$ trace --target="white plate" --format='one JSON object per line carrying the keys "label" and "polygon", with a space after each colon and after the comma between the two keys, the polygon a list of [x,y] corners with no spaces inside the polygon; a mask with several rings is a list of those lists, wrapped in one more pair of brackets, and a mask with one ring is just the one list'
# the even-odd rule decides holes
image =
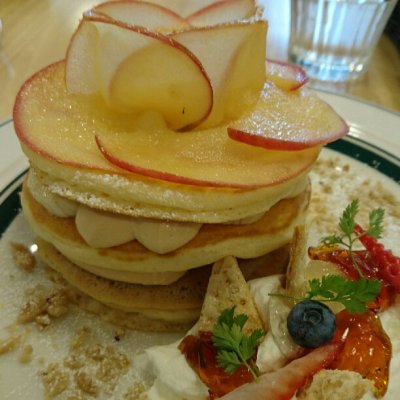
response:
{"label": "white plate", "polygon": [[[51,362],[60,362],[68,353],[68,344],[72,337],[83,324],[91,327],[94,341],[118,346],[118,350],[131,356],[134,351],[155,343],[167,343],[175,339],[177,335],[155,335],[133,332],[128,332],[118,344],[114,339],[116,328],[99,320],[98,317],[87,315],[82,311],[77,311],[47,328],[48,335],[41,333],[34,326],[27,324],[23,344],[32,344],[34,351],[33,360],[25,366],[18,362],[20,348],[10,353],[0,356],[0,400],[22,400],[29,399],[38,400],[43,398],[43,391],[38,372]],[[400,199],[400,115],[350,98],[319,92],[320,96],[329,103],[346,119],[351,129],[350,135],[344,140],[339,141],[330,146],[334,151],[325,151],[324,153],[349,162],[359,178],[353,182],[347,178],[346,184],[356,186],[369,179],[384,182],[384,187]],[[14,321],[19,309],[25,290],[38,282],[38,278],[21,271],[14,267],[9,250],[9,241],[14,240],[28,245],[32,245],[32,235],[23,218],[19,213],[18,188],[28,164],[19,147],[13,127],[12,120],[7,120],[0,124],[0,233],[6,235],[0,242],[0,303],[0,340],[5,338],[10,334],[10,330],[5,328]],[[135,378],[131,370],[120,382],[118,393],[99,395],[99,399],[122,399],[122,394]],[[389,227],[390,240],[396,252],[400,252],[400,230],[399,225]],[[400,388],[392,383],[400,380],[391,375],[392,385],[385,399],[396,400]],[[400,356],[391,363],[392,372],[400,370]],[[349,189],[341,187],[343,181],[339,178],[333,191],[345,192]],[[395,342],[393,347],[400,354],[400,343]],[[400,323],[397,318],[395,329],[400,332]],[[56,399],[67,399],[66,393]],[[342,206],[339,201],[331,208]],[[385,320],[393,320],[392,315]],[[46,282],[43,277],[41,283]],[[69,379],[73,380],[72,373]]]}

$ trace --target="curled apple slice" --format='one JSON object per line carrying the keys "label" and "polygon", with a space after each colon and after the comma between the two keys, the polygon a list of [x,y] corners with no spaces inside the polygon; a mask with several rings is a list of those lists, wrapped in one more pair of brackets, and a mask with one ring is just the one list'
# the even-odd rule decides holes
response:
{"label": "curled apple slice", "polygon": [[152,30],[160,30],[164,32],[166,29],[171,30],[189,26],[188,22],[185,19],[169,9],[160,5],[141,1],[131,0],[115,0],[99,4],[92,10],[94,11],[116,20],[132,25],[142,26]]}
{"label": "curled apple slice", "polygon": [[240,20],[247,19],[256,14],[257,10],[255,0],[223,0],[211,4],[201,9],[187,17],[189,23],[194,26],[206,26]]}
{"label": "curled apple slice", "polygon": [[305,84],[308,80],[306,73],[300,66],[283,62],[271,60],[268,59],[266,63],[266,78],[276,84],[280,88],[286,91],[290,91],[295,90],[299,88]]}
{"label": "curled apple slice", "polygon": [[291,92],[285,92],[270,82],[266,82],[260,98],[255,108],[244,117],[230,124],[228,128],[228,134],[232,139],[255,146],[278,150],[300,150],[331,142],[345,135],[349,128],[343,119],[327,104],[319,99],[317,95],[304,88]]}
{"label": "curled apple slice", "polygon": [[[67,90],[71,93],[80,93],[87,94],[100,92],[109,106],[119,111],[137,114],[149,110],[155,110],[161,113],[170,127],[174,129],[180,129],[197,124],[207,117],[212,108],[213,100],[212,88],[209,79],[200,62],[191,51],[176,41],[159,33],[154,33],[142,27],[127,24],[98,15],[85,15],[71,43],[67,54],[66,73]],[[94,74],[84,92],[81,89],[82,80]]]}
{"label": "curled apple slice", "polygon": [[162,6],[168,8],[181,16],[185,18],[201,9],[206,7],[213,3],[217,3],[224,0],[172,0],[174,1],[168,0],[147,0],[148,2]]}
{"label": "curled apple slice", "polygon": [[213,108],[210,114],[200,127],[203,129],[219,125],[224,121],[239,117],[241,113],[249,107],[252,98],[255,104],[265,80],[265,46],[267,26],[266,22],[261,20],[254,21],[242,21],[234,23],[195,28],[174,34],[173,38],[191,50],[203,65],[210,79],[213,90]]}
{"label": "curled apple slice", "polygon": [[[319,148],[313,148],[297,152],[268,151],[264,149],[260,149],[231,140],[226,134],[226,126],[202,131],[195,131],[180,133],[165,129],[138,129],[132,132],[106,133],[100,133],[96,135],[96,141],[100,150],[108,161],[121,168],[134,173],[167,181],[192,185],[213,187],[250,188],[264,187],[280,183],[295,177],[308,169],[316,159],[319,153]],[[160,149],[163,150],[160,158]]]}

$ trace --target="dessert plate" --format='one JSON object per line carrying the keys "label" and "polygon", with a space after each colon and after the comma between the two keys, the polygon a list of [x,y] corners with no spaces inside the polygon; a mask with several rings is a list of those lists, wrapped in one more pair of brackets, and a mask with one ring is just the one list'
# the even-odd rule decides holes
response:
{"label": "dessert plate", "polygon": [[[40,278],[36,272],[28,273],[15,267],[10,252],[10,242],[23,243],[35,251],[32,233],[20,213],[18,192],[21,182],[28,167],[28,163],[19,146],[11,118],[0,124],[0,232],[2,236],[0,243],[0,399],[7,400],[44,399],[43,379],[50,385],[66,385],[66,389],[56,399],[77,398],[78,371],[65,366],[71,354],[71,341],[86,336],[88,342],[113,349],[124,355],[129,362],[133,361],[135,352],[150,345],[168,343],[180,337],[175,334],[153,334],[124,331],[80,310],[73,312],[40,330],[33,324],[14,324],[29,290],[38,285],[46,286],[46,278]],[[394,211],[388,221],[388,228],[385,234],[385,243],[393,249],[396,254],[400,253],[400,224],[389,222],[400,221],[398,210],[400,203],[400,114],[350,98],[318,91],[319,96],[327,101],[350,125],[350,135],[330,145],[322,154],[322,160],[312,178],[315,187],[325,185],[324,190],[318,189],[325,207],[334,213],[339,214],[351,196],[360,196],[360,202],[372,207],[381,199],[385,199]],[[134,370],[130,367],[126,373],[117,375],[117,381],[101,381],[101,367],[86,355],[86,375],[95,377],[98,387],[98,399],[116,398],[114,399],[135,398],[132,393],[136,390]],[[390,389],[384,399],[397,400],[400,386],[400,338],[398,334],[392,342],[395,354],[391,366]],[[400,332],[399,304],[383,317],[383,324],[393,332]],[[11,340],[11,348],[14,339],[15,349],[4,347],[6,340]],[[325,167],[330,169],[329,174],[322,171]]]}

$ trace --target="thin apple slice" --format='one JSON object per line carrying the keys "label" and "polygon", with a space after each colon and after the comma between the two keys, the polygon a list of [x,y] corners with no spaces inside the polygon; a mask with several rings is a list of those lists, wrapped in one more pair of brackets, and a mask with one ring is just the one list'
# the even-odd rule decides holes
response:
{"label": "thin apple slice", "polygon": [[160,30],[164,32],[166,30],[180,29],[189,25],[185,19],[168,8],[159,5],[141,1],[131,0],[116,0],[98,4],[93,10],[94,12],[99,13],[116,20],[132,25],[142,26],[151,30]]}
{"label": "thin apple slice", "polygon": [[230,124],[228,131],[229,136],[235,140],[255,146],[278,150],[299,150],[329,143],[345,135],[349,129],[344,120],[326,103],[319,99],[317,95],[304,88],[291,92],[285,92],[270,82],[266,82],[261,96],[255,108],[244,117]]}
{"label": "thin apple slice", "polygon": [[[213,101],[212,88],[208,77],[198,59],[186,48],[178,42],[159,33],[153,33],[141,27],[127,24],[98,15],[85,15],[67,53],[66,81],[68,90],[72,93],[82,93],[79,89],[80,82],[89,74],[88,68],[93,67],[92,74],[96,76],[97,91],[101,93],[109,106],[120,112],[137,114],[149,110],[155,110],[161,113],[169,125],[174,129],[180,129],[197,124],[207,117],[211,110]],[[94,41],[79,38],[94,30],[85,27],[90,24],[97,32],[97,47],[85,49],[85,45]],[[89,56],[81,54],[87,50]],[[80,65],[81,56],[85,63]],[[84,59],[90,58],[91,63]],[[91,87],[95,94],[95,88]]]}
{"label": "thin apple slice", "polygon": [[181,16],[185,18],[201,9],[206,7],[213,3],[217,3],[224,0],[172,0],[174,1],[168,0],[147,0],[148,2],[162,6],[168,8]]}
{"label": "thin apple slice", "polygon": [[290,91],[295,90],[299,88],[305,84],[308,80],[306,73],[301,67],[295,64],[291,64],[279,61],[271,60],[267,59],[266,66],[266,78],[276,84],[280,88],[286,91]]}
{"label": "thin apple slice", "polygon": [[[257,98],[265,80],[265,44],[267,27],[266,22],[261,21],[239,22],[192,29],[174,34],[173,38],[191,50],[203,65],[210,79],[214,95],[212,112],[200,126],[203,129],[219,125],[225,120],[232,119],[231,104],[235,103],[236,107],[235,119],[242,112],[251,96]],[[243,58],[245,63],[239,63]],[[236,88],[232,94],[232,87]]]}
{"label": "thin apple slice", "polygon": [[96,141],[100,150],[108,161],[121,168],[134,173],[176,183],[214,187],[253,188],[275,185],[295,177],[305,171],[312,165],[319,153],[319,148],[313,148],[297,152],[270,151],[240,143],[232,140],[226,135],[226,126],[202,131],[195,131],[180,133],[165,129],[151,130],[139,129],[133,132],[121,132],[112,134],[100,133],[96,135]]}
{"label": "thin apple slice", "polygon": [[187,17],[189,23],[194,26],[207,26],[240,20],[247,19],[256,14],[257,10],[255,0],[223,0],[211,4],[208,6],[201,9]]}
{"label": "thin apple slice", "polygon": [[[248,189],[278,184],[300,174],[311,166],[320,151],[317,147],[297,153],[270,151],[234,141],[227,136],[226,127],[204,131],[178,133],[168,130],[162,118],[155,113],[148,113],[135,121],[131,116],[114,112],[102,102],[91,101],[85,96],[71,95],[67,92],[64,79],[65,63],[61,62],[49,66],[36,74],[24,84],[17,96],[13,115],[15,130],[24,148],[45,158],[66,166],[72,166],[94,171],[100,170],[115,174],[129,174],[117,166],[126,162],[128,170],[136,170],[142,175],[177,182],[215,187],[235,187]],[[101,132],[100,141],[115,160],[115,164],[110,163],[99,150],[95,140],[95,135]]]}
{"label": "thin apple slice", "polygon": [[87,95],[93,94],[99,90],[98,74],[95,72],[97,67],[97,61],[95,55],[95,50],[97,46],[98,38],[98,33],[96,28],[93,24],[87,23],[84,18],[71,38],[67,51],[66,58],[67,61],[65,79],[67,88],[69,92]]}
{"label": "thin apple slice", "polygon": [[66,90],[64,78],[65,70],[65,62],[60,62],[48,66],[34,75],[24,83],[17,95],[14,107],[13,117],[16,133],[23,146],[47,159],[56,161],[61,164],[107,171],[117,173],[119,169],[107,162],[98,151],[94,138],[94,133],[99,130],[107,130],[112,126],[116,129],[128,129],[129,125],[124,117],[111,111],[103,102],[91,102],[84,96],[69,95]]}

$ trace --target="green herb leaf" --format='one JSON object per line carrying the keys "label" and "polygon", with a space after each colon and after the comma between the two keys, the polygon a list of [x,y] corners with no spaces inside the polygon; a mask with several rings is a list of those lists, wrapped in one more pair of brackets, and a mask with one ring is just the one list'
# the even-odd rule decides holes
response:
{"label": "green herb leaf", "polygon": [[353,234],[355,226],[355,216],[357,215],[359,208],[359,203],[358,199],[355,199],[346,207],[340,219],[339,226],[340,228],[346,236],[350,236]]}
{"label": "green herb leaf", "polygon": [[[341,230],[341,234],[335,234],[325,237],[321,240],[324,245],[340,245],[347,248],[350,259],[360,278],[359,280],[351,280],[339,275],[326,275],[319,279],[313,279],[309,281],[309,285],[310,289],[307,293],[304,299],[301,299],[275,293],[270,295],[289,297],[296,301],[315,298],[326,302],[335,301],[341,303],[351,313],[361,313],[367,310],[367,303],[375,300],[381,289],[381,282],[377,279],[367,279],[363,274],[353,254],[353,245],[364,233],[358,236],[355,232],[356,223],[355,219],[359,209],[359,202],[356,198],[346,207],[340,219],[339,226]],[[380,238],[383,230],[383,223],[384,211],[381,207],[369,212],[369,225],[366,233],[377,239]]]}
{"label": "green herb leaf", "polygon": [[326,275],[319,279],[309,280],[310,290],[305,297],[308,299],[316,298],[325,301],[333,301],[341,303],[350,313],[361,313],[367,311],[366,304],[375,299],[380,290],[380,281],[376,279],[369,280],[362,277],[360,280],[350,280],[343,276],[337,275]]}
{"label": "green herb leaf", "polygon": [[255,353],[258,345],[259,345],[264,334],[261,329],[256,329],[248,336],[243,331],[244,326],[248,319],[248,315],[242,314],[234,316],[235,307],[223,310],[218,320],[217,324],[213,326],[213,336],[212,338],[214,346],[218,349],[217,360],[219,366],[224,369],[227,373],[232,374],[241,366],[245,366],[256,380],[258,371],[251,359]]}
{"label": "green herb leaf", "polygon": [[326,237],[325,237],[321,240],[324,245],[332,245],[337,244],[342,242],[342,237],[337,235],[331,235]]}
{"label": "green herb leaf", "polygon": [[380,208],[373,210],[369,213],[369,226],[367,230],[367,233],[377,239],[381,238],[381,235],[383,231],[383,227],[384,209]]}

